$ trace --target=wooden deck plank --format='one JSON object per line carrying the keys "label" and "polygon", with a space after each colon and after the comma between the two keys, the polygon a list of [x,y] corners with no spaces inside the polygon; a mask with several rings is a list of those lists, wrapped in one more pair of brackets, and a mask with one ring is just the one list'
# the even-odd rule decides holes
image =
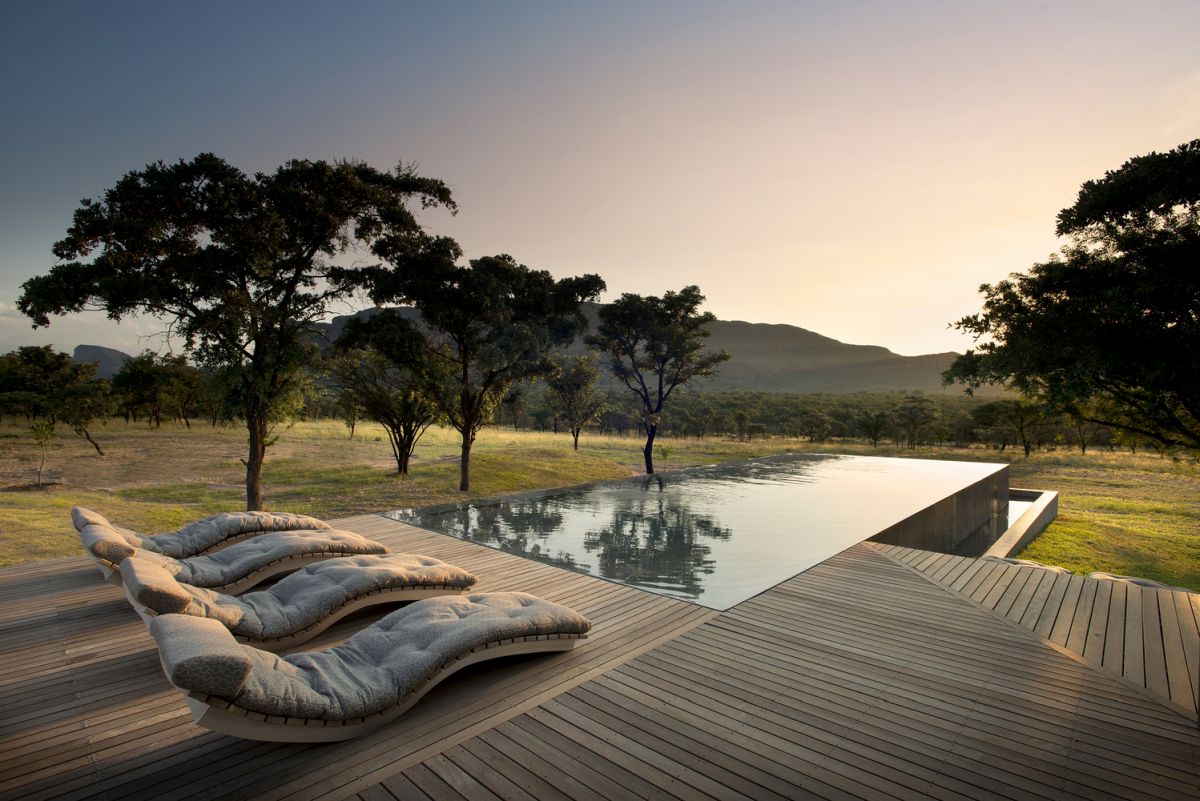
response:
{"label": "wooden deck plank", "polygon": [[[370,515],[339,522],[404,550],[430,553],[479,573],[481,590],[527,589],[577,607],[595,621],[594,636],[567,655],[469,671],[443,685],[392,726],[351,743],[316,746],[246,742],[200,730],[162,677],[153,643],[117,591],[78,559],[0,572],[0,626],[0,703],[13,713],[0,723],[0,799],[272,799],[359,798],[365,801],[398,799],[589,798],[1014,798],[1195,797],[1199,785],[1200,733],[1186,718],[1106,674],[1051,648],[1017,622],[1057,629],[1073,583],[1024,568],[883,546],[859,545],[723,613],[559,569]],[[1172,601],[1176,646],[1160,646],[1165,681],[1169,663],[1186,682],[1193,674],[1196,615],[1189,595]],[[1116,645],[1139,640],[1128,612],[1135,604],[1127,587],[1124,605],[1106,596],[1102,661]],[[989,611],[950,588],[957,583],[996,608]],[[347,636],[352,624],[319,641],[323,648]],[[1144,643],[1149,605],[1144,594],[1139,612]],[[1099,622],[1088,608],[1085,635]]]}
{"label": "wooden deck plank", "polygon": [[[1134,686],[1142,687],[1188,714],[1196,715],[1200,664],[1200,630],[1194,610],[1200,607],[1200,595],[1176,591],[1168,597],[1175,611],[1160,609],[1171,591],[1148,589],[1135,584],[1048,573],[1021,586],[1011,569],[1033,571],[1037,568],[1011,566],[1007,573],[998,576],[991,562],[982,562],[973,572],[969,567],[947,571],[943,568],[925,574],[932,580],[969,598],[1044,638],[1073,652]],[[912,566],[929,563],[911,550],[895,547],[883,553]],[[1184,692],[1185,682],[1192,690]]]}
{"label": "wooden deck plank", "polygon": [[1195,698],[1188,666],[1184,641],[1184,627],[1190,625],[1190,608],[1183,622],[1179,618],[1179,608],[1176,604],[1176,592],[1171,590],[1157,589],[1158,594],[1168,686],[1171,699],[1177,703],[1195,705]]}
{"label": "wooden deck plank", "polygon": [[1119,676],[1124,675],[1125,662],[1124,655],[1126,648],[1125,638],[1126,624],[1128,585],[1123,582],[1109,582],[1113,585],[1108,605],[1107,622],[1101,659],[1101,664],[1104,669]]}
{"label": "wooden deck plank", "polygon": [[1096,586],[1095,596],[1092,601],[1092,609],[1089,623],[1084,634],[1084,642],[1077,648],[1071,648],[1095,664],[1103,664],[1105,637],[1108,630],[1108,619],[1110,612],[1110,600],[1114,590],[1114,582],[1105,580],[1094,582]]}
{"label": "wooden deck plank", "polygon": [[1121,674],[1135,684],[1146,687],[1145,652],[1145,637],[1142,628],[1144,618],[1143,599],[1145,588],[1132,584],[1127,587],[1123,640],[1125,644],[1122,656]]}
{"label": "wooden deck plank", "polygon": [[1176,606],[1176,615],[1180,628],[1186,666],[1188,670],[1194,706],[1200,709],[1200,596],[1194,593],[1173,592],[1172,596]]}
{"label": "wooden deck plank", "polygon": [[[1084,799],[1115,797],[1181,798],[1197,792],[1195,758],[1200,739],[1184,717],[1159,706],[1145,714],[1146,697],[1079,661],[1074,661],[946,590],[916,583],[909,566],[891,567],[853,549],[519,716],[508,724],[552,740],[563,735],[612,782],[632,782],[635,776],[675,795],[724,795],[779,792],[789,787],[821,797],[1055,798]],[[857,576],[856,592],[844,591]]]}

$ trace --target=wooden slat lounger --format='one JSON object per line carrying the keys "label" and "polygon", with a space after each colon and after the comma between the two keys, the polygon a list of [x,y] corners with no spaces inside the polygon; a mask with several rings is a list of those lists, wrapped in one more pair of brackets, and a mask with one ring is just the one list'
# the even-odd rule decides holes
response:
{"label": "wooden slat lounger", "polygon": [[127,558],[119,566],[126,596],[148,625],[155,617],[165,614],[184,614],[213,619],[225,625],[239,642],[276,652],[308,641],[348,615],[370,606],[417,600],[468,591],[477,578],[463,569],[432,557],[410,554],[391,554],[379,556],[346,557],[319,562],[287,576],[265,590],[234,596],[181,583],[165,570],[138,557]]}
{"label": "wooden slat lounger", "polygon": [[270,532],[231,545],[218,551],[183,559],[166,556],[131,545],[109,526],[91,523],[83,527],[80,537],[88,556],[105,572],[110,583],[120,583],[120,563],[132,556],[162,568],[181,582],[226,593],[239,593],[265,580],[295,571],[313,563],[340,557],[385,554],[390,550],[384,545],[351,532],[332,529]]}
{"label": "wooden slat lounger", "polygon": [[193,522],[176,531],[150,535],[140,533],[114,525],[101,515],[84,507],[74,507],[71,511],[72,523],[79,534],[88,524],[109,528],[127,541],[129,545],[175,558],[186,558],[214,551],[260,534],[275,531],[326,530],[332,528],[328,523],[310,516],[288,513],[256,512],[239,512],[215,514]]}
{"label": "wooden slat lounger", "polygon": [[335,648],[280,657],[237,642],[228,630],[215,620],[172,614],[156,617],[149,627],[159,646],[162,664],[169,681],[184,693],[198,725],[246,739],[289,742],[313,742],[343,740],[364,734],[400,716],[443,679],[460,669],[483,660],[530,653],[570,650],[590,630],[590,623],[573,609],[523,593],[483,593],[425,599],[392,613]]}

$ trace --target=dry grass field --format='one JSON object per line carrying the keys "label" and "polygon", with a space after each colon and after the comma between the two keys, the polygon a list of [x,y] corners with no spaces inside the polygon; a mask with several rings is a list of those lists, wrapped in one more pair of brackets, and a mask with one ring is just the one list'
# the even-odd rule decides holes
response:
{"label": "dry grass field", "polygon": [[[67,517],[72,505],[89,506],[127,527],[148,531],[167,530],[209,513],[243,508],[245,435],[242,428],[168,424],[159,429],[114,420],[95,432],[106,452],[103,457],[70,431],[60,432],[47,449],[43,487],[34,486],[40,454],[25,425],[6,420],[0,427],[0,566],[77,553],[79,544]],[[817,446],[806,441],[775,438],[745,442],[709,438],[705,441],[661,439],[655,464],[666,469],[789,451],[820,451],[987,461],[1012,461],[1012,485],[1060,491],[1060,518],[1021,555],[1081,572],[1097,570],[1148,577],[1200,590],[1200,471],[1194,461],[1177,461],[1151,454],[1043,452],[1026,461],[1016,453],[974,449],[876,449],[849,443]],[[457,434],[445,429],[431,429],[418,447],[408,479],[397,478],[386,438],[377,426],[361,424],[352,440],[341,422],[315,420],[280,429],[277,443],[269,449],[264,478],[267,507],[329,518],[458,500]],[[640,440],[583,435],[579,452],[572,451],[569,436],[486,428],[476,442],[470,499],[627,476],[640,472]]]}

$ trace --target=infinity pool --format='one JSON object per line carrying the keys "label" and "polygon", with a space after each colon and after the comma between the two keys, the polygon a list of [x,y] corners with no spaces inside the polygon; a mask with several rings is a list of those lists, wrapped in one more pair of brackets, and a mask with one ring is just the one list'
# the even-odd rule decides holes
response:
{"label": "infinity pool", "polygon": [[532,559],[724,610],[773,586],[862,541],[883,534],[882,541],[932,547],[903,539],[946,525],[947,516],[956,517],[957,540],[980,530],[1002,532],[1006,525],[1007,469],[1005,465],[912,459],[800,454],[705,467],[510,498],[495,502],[396,510],[386,515],[403,522],[494,547]]}

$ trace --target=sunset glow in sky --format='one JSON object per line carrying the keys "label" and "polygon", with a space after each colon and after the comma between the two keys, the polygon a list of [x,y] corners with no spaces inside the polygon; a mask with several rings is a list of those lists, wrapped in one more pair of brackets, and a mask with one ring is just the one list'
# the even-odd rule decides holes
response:
{"label": "sunset glow in sky", "polygon": [[502,252],[559,276],[596,272],[607,280],[610,298],[622,292],[654,293],[698,283],[717,317],[797,325],[846,342],[882,345],[904,354],[966,349],[970,343],[947,324],[979,309],[978,286],[1029,267],[1055,250],[1054,215],[1072,202],[1081,183],[1138,155],[1200,137],[1200,2],[795,2],[530,3],[101,3],[9,5],[0,37],[0,103],[0,352],[25,344],[102,344],[134,352],[157,344],[139,337],[162,327],[151,320],[114,325],[97,314],[61,318],[36,332],[14,308],[21,282],[48,269],[80,198],[98,196],[127,171],[212,150],[247,172],[272,170],[289,158],[360,159],[384,169],[406,161],[453,186],[460,214],[426,213],[428,229],[456,237],[470,258]]}

